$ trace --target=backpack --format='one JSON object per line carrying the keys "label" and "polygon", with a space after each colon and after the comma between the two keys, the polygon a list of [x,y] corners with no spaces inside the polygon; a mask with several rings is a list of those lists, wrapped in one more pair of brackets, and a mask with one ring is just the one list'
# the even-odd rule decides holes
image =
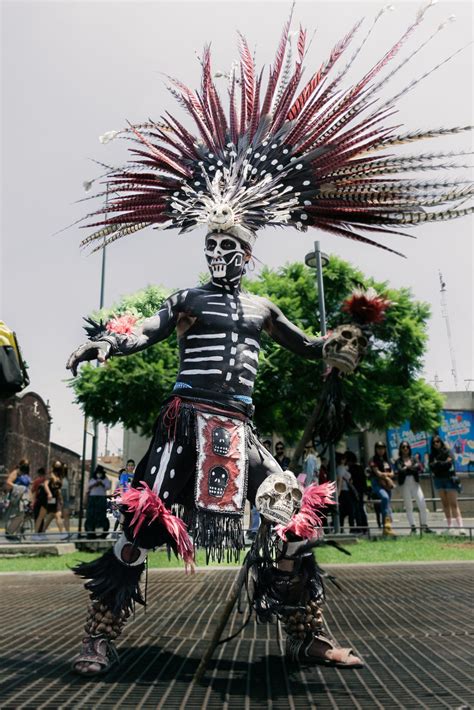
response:
{"label": "backpack", "polygon": [[15,333],[2,321],[0,321],[0,398],[7,398],[24,389],[29,383],[29,379],[27,371],[27,367],[22,357],[21,351]]}

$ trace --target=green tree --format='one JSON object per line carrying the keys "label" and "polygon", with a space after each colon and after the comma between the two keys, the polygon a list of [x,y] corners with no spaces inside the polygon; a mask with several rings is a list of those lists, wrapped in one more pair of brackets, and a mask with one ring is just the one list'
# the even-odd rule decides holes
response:
{"label": "green tree", "polygon": [[[345,321],[340,309],[343,300],[357,286],[372,287],[393,301],[384,323],[378,325],[372,347],[355,373],[344,380],[344,391],[355,421],[359,426],[380,429],[399,424],[409,418],[413,428],[431,430],[438,424],[442,401],[440,394],[419,377],[426,345],[426,326],[430,313],[428,305],[414,300],[408,289],[392,290],[387,283],[375,282],[347,263],[332,256],[324,272],[325,291],[328,326],[332,328]],[[162,400],[169,394],[174,383],[178,364],[175,336],[143,352],[126,358],[111,359],[105,367],[84,366],[73,384],[78,401],[89,415],[107,424],[121,422],[128,427],[150,433]],[[290,443],[295,443],[301,435],[320,393],[323,373],[322,363],[303,359],[281,348],[264,334],[260,367],[255,390],[256,424],[263,432],[278,431]],[[267,296],[278,305],[287,316],[309,334],[317,336],[319,329],[316,312],[317,297],[314,272],[300,263],[293,263],[276,270],[264,269],[256,280],[247,280],[245,286],[254,293]],[[155,312],[167,295],[162,289],[149,288],[123,300],[102,317],[131,311],[145,317]]]}

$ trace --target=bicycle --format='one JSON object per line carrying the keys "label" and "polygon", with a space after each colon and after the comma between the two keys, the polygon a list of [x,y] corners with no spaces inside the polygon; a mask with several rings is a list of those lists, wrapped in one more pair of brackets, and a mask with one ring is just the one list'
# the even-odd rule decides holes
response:
{"label": "bicycle", "polygon": [[20,525],[15,530],[15,532],[9,533],[7,526],[5,530],[5,535],[8,540],[15,542],[20,542],[29,541],[35,529],[35,523],[32,503],[28,501],[24,505],[23,512],[22,510],[23,516]]}

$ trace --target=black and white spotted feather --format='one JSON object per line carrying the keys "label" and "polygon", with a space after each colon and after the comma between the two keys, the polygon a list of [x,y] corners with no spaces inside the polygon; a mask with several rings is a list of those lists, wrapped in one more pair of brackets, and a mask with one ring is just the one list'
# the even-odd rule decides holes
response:
{"label": "black and white spotted feather", "polygon": [[[266,226],[291,225],[304,232],[309,226],[387,249],[363,234],[398,234],[401,227],[461,217],[471,212],[472,185],[458,179],[444,180],[449,171],[464,167],[468,152],[443,150],[407,155],[397,152],[400,146],[464,133],[470,126],[402,131],[394,115],[402,97],[451,57],[445,59],[392,96],[385,95],[388,83],[445,27],[445,22],[403,59],[393,64],[400,50],[423,22],[431,4],[419,11],[403,35],[354,83],[347,83],[347,72],[360,62],[367,41],[386,9],[380,11],[357,45],[355,40],[364,25],[361,21],[340,40],[316,72],[301,86],[307,39],[306,31],[300,28],[293,46],[290,40],[291,16],[285,25],[273,63],[267,72],[258,72],[246,39],[239,34],[240,61],[231,68],[227,101],[220,97],[214,81],[209,47],[205,47],[201,60],[202,78],[200,91],[193,91],[176,79],[170,79],[169,89],[184,112],[194,121],[195,131],[188,130],[178,118],[168,114],[159,120],[131,126],[119,135],[130,141],[131,162],[124,168],[106,174],[108,204],[87,216],[89,228],[98,228],[81,243],[99,247],[150,226],[188,231],[205,224],[209,230],[224,231],[234,225],[256,232]],[[352,45],[356,46],[348,60],[337,72]],[[428,171],[434,177],[423,179]],[[227,219],[221,217],[225,206]]]}

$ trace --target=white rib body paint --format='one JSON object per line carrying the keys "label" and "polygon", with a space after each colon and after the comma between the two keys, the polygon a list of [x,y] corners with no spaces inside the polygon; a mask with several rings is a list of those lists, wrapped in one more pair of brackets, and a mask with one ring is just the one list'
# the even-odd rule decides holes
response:
{"label": "white rib body paint", "polygon": [[251,372],[255,375],[256,375],[257,371],[257,369],[249,364],[244,362],[242,366]]}
{"label": "white rib body paint", "polygon": [[202,311],[203,314],[215,315],[227,318],[229,314],[225,313],[212,311]]}
{"label": "white rib body paint", "polygon": [[183,370],[178,374],[181,375],[189,375],[210,374],[222,374],[222,370],[218,369],[206,369],[208,370],[200,369],[193,369],[189,370]]}
{"label": "white rib body paint", "polygon": [[226,338],[227,333],[218,333],[216,334],[199,334],[187,335],[185,336],[187,340],[194,339],[217,339]]}
{"label": "white rib body paint", "polygon": [[200,347],[190,348],[186,348],[185,350],[185,354],[189,353],[211,351],[220,351],[225,350],[225,346],[221,345],[215,346],[209,345],[211,346]]}
{"label": "white rib body paint", "polygon": [[247,338],[247,336],[244,340],[245,344],[254,346],[255,347],[256,347],[258,351],[260,348],[260,344],[255,340],[251,338]]}
{"label": "white rib body paint", "polygon": [[252,387],[253,386],[253,382],[241,376],[239,376],[239,383],[242,384]]}
{"label": "white rib body paint", "polygon": [[248,350],[244,350],[242,354],[247,357],[252,359],[258,362],[258,353]]}
{"label": "white rib body paint", "polygon": [[223,361],[223,357],[221,356],[209,356],[207,357],[186,358],[185,357],[184,362],[199,362],[218,361]]}

